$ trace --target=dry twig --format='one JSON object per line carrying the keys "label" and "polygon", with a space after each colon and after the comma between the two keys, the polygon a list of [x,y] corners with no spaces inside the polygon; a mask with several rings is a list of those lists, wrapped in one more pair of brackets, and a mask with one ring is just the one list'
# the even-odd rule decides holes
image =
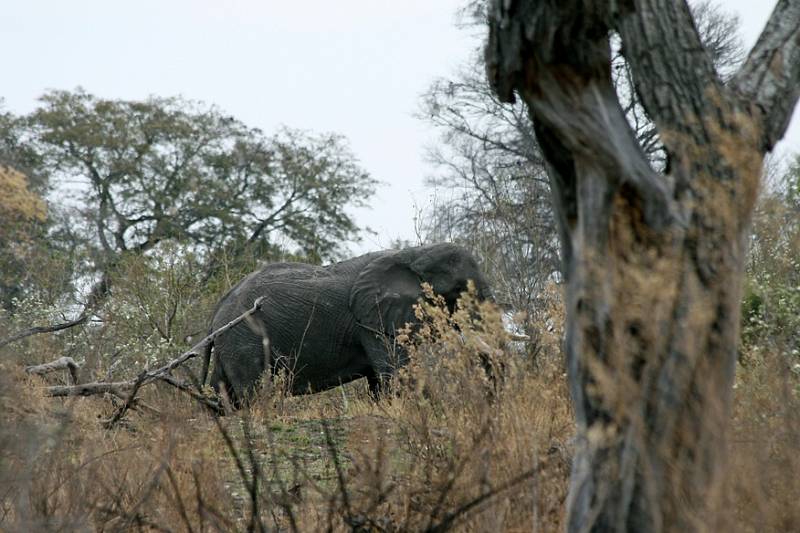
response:
{"label": "dry twig", "polygon": [[[110,393],[126,399],[126,405],[130,406],[134,394],[128,393],[133,389],[137,392],[139,388],[156,381],[165,381],[182,390],[186,390],[186,386],[179,386],[179,381],[168,378],[173,370],[191,359],[201,354],[203,349],[220,335],[232,328],[259,310],[265,298],[261,297],[256,300],[251,308],[230,322],[211,333],[187,351],[156,369],[142,372],[136,379],[120,382],[99,382],[67,386],[55,386],[46,388],[47,394],[52,397],[71,396],[88,396],[97,394]],[[208,407],[211,404],[205,403]]]}

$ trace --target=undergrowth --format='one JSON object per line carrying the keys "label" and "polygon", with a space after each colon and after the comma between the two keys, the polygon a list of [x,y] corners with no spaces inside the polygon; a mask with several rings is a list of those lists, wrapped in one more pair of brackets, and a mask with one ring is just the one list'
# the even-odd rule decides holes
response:
{"label": "undergrowth", "polygon": [[[265,384],[249,408],[225,417],[215,417],[183,392],[160,384],[143,388],[128,414],[109,430],[103,424],[125,399],[108,396],[62,399],[46,397],[46,385],[67,383],[67,376],[28,377],[22,366],[85,350],[95,350],[85,371],[93,379],[130,372],[108,355],[133,345],[137,361],[149,364],[153,352],[161,359],[184,349],[181,334],[201,326],[203,313],[180,305],[194,291],[190,276],[171,263],[146,270],[152,294],[144,283],[124,285],[114,297],[127,299],[105,315],[116,330],[95,324],[57,336],[40,336],[0,349],[0,530],[7,531],[274,531],[560,531],[569,477],[573,420],[560,349],[563,319],[558,287],[552,289],[534,360],[508,337],[499,309],[467,295],[453,314],[430,292],[416,311],[421,325],[398,337],[398,349],[407,350],[411,363],[400,371],[391,393],[374,402],[362,381],[315,395],[289,396],[288,375]],[[790,289],[763,285],[783,283],[793,273],[788,268],[786,276],[760,277],[759,306],[744,307],[745,335],[741,350],[728,450],[730,458],[726,482],[728,530],[784,531],[800,529],[800,380],[792,332],[776,335],[776,320],[790,321],[792,300],[770,300]]]}

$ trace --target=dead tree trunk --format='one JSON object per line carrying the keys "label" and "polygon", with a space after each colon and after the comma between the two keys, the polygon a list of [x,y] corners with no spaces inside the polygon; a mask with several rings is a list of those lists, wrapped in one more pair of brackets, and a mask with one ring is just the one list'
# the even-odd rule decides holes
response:
{"label": "dead tree trunk", "polygon": [[[566,358],[578,430],[568,506],[568,531],[661,531],[714,529],[724,478],[724,439],[729,413],[739,332],[740,292],[750,219],[759,184],[763,157],[784,134],[800,91],[800,0],[780,0],[763,34],[738,73],[727,85],[722,83],[700,41],[686,2],[671,0],[495,0],[490,11],[490,32],[486,51],[487,73],[500,98],[512,102],[517,94],[527,103],[548,167],[560,231],[567,292]],[[668,156],[665,173],[654,172],[630,129],[611,83],[609,35],[619,34],[624,54],[633,71],[637,94],[658,130]]]}

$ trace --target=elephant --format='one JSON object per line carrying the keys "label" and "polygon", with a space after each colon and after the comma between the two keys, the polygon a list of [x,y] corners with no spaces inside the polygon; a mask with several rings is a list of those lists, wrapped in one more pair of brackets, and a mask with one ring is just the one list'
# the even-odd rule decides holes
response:
{"label": "elephant", "polygon": [[213,351],[214,367],[210,382],[218,393],[222,387],[235,407],[241,407],[268,368],[273,374],[281,369],[290,370],[292,378],[291,392],[295,394],[318,392],[363,377],[367,379],[370,392],[375,396],[383,391],[396,370],[408,361],[402,349],[392,347],[396,333],[408,323],[416,323],[413,306],[422,295],[421,282],[428,282],[452,311],[470,279],[475,285],[477,299],[492,299],[491,290],[474,257],[462,247],[448,242],[397,250],[378,251],[326,266],[284,262],[269,264],[245,277],[220,300],[214,311],[210,326],[212,332],[229,323],[254,306],[257,299],[261,298],[261,305],[254,314],[218,335],[205,351],[202,378],[204,383]]}

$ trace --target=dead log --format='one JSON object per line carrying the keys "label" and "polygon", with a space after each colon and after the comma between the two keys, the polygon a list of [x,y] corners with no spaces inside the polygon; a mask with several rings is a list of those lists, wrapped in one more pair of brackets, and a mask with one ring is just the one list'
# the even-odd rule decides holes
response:
{"label": "dead log", "polygon": [[123,398],[127,398],[127,392],[131,390],[135,382],[123,381],[125,382],[99,382],[87,383],[69,386],[50,386],[45,389],[48,396],[55,397],[80,396],[89,396],[108,393]]}
{"label": "dead log", "polygon": [[70,357],[61,357],[58,359],[51,362],[38,365],[32,365],[25,368],[26,373],[34,375],[43,375],[60,370],[68,370],[70,374],[72,384],[75,385],[78,383],[77,371],[81,366]]}

